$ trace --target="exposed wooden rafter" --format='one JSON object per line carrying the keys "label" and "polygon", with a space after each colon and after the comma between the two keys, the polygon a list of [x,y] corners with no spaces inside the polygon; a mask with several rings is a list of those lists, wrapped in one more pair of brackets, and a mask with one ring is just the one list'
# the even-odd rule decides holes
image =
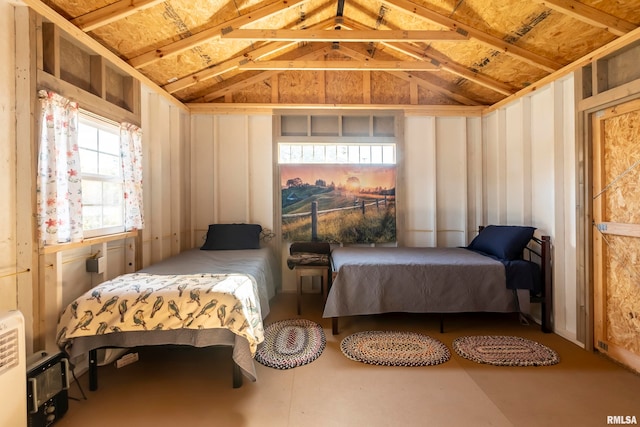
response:
{"label": "exposed wooden rafter", "polygon": [[[382,44],[392,49],[417,60],[426,61],[438,66],[442,70],[456,75],[507,96],[515,93],[517,89],[507,84],[488,77],[454,62],[445,55],[432,48],[421,49],[414,44],[401,42],[383,42]],[[354,29],[361,29],[362,25],[345,18],[343,25],[345,28]]]}
{"label": "exposed wooden rafter", "polygon": [[268,29],[249,29],[245,30],[233,30],[222,34],[222,39],[236,39],[270,41],[328,42],[369,42],[392,41],[416,41],[420,42],[437,41],[465,41],[469,37],[454,31],[424,31],[386,30],[351,30],[347,31],[333,30],[294,30],[280,29],[276,30]]}
{"label": "exposed wooden rafter", "polygon": [[[212,90],[205,94],[200,96],[192,102],[210,102],[233,92],[254,84],[265,80],[277,74],[282,72],[282,70],[269,70],[233,83],[223,82],[213,87]],[[310,60],[329,53],[332,49],[324,43],[315,45],[302,47],[298,50],[305,53],[295,59],[299,60]]]}
{"label": "exposed wooden rafter", "polygon": [[92,31],[100,27],[125,18],[145,9],[152,7],[164,1],[165,0],[121,0],[80,16],[72,20],[71,23],[77,26],[81,29],[86,32]]}
{"label": "exposed wooden rafter", "polygon": [[170,55],[174,55],[216,38],[220,37],[223,30],[230,27],[233,28],[240,27],[280,12],[295,5],[303,3],[310,0],[280,0],[249,13],[245,14],[221,24],[164,46],[146,52],[135,57],[129,59],[129,64],[136,68],[140,68],[148,65]]}
{"label": "exposed wooden rafter", "polygon": [[560,69],[563,65],[544,57],[512,44],[462,23],[407,0],[382,0],[382,3],[391,7],[395,7],[409,14],[443,26],[454,31],[458,30],[468,34],[469,37],[490,47],[550,73]]}
{"label": "exposed wooden rafter", "polygon": [[622,36],[638,27],[634,24],[603,12],[574,0],[533,0],[533,1],[558,12],[572,17],[593,26],[604,29],[618,36]]}
{"label": "exposed wooden rafter", "polygon": [[[476,106],[482,104],[458,93],[426,80],[408,72],[398,71],[388,71],[386,72],[408,82],[414,83],[427,89],[444,95],[464,105]],[[367,55],[352,48],[341,46],[340,48],[340,52],[354,59],[357,59],[361,61],[365,61],[369,58]]]}

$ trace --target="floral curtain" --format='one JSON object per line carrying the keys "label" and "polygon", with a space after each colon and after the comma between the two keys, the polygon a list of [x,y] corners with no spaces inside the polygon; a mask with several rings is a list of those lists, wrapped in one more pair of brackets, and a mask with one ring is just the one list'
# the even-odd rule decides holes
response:
{"label": "floral curtain", "polygon": [[123,182],[125,213],[125,231],[135,230],[144,228],[143,211],[143,192],[142,184],[143,180],[142,165],[142,130],[133,124],[126,123],[122,123],[120,127],[120,134],[121,156],[123,172]]}
{"label": "floral curtain", "polygon": [[82,215],[82,191],[80,173],[80,164],[78,144],[78,104],[53,92],[41,90],[38,95],[41,102],[41,128],[38,159],[37,194],[37,213],[39,241],[41,246],[61,243],[79,241],[83,240]]}

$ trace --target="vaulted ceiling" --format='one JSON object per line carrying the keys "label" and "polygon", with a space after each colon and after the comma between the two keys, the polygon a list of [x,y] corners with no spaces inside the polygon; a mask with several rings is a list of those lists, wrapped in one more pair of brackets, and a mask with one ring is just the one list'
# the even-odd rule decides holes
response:
{"label": "vaulted ceiling", "polygon": [[640,0],[310,0],[92,0],[47,0],[42,2],[159,86],[182,103],[385,105],[492,105],[634,30],[640,23]]}

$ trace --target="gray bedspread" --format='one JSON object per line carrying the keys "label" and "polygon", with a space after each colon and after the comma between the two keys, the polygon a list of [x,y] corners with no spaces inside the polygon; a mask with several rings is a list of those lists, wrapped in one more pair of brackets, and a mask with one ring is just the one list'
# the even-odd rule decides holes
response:
{"label": "gray bedspread", "polygon": [[[276,279],[274,279],[277,266],[274,256],[268,248],[251,250],[215,251],[205,251],[194,249],[186,251],[143,269],[138,272],[159,275],[210,273],[217,274],[238,273],[251,275],[256,281],[262,320],[270,313],[269,301],[275,294]],[[240,368],[245,377],[252,381],[256,381],[257,377],[252,354],[247,339],[228,330],[218,329],[185,329],[125,332],[74,338],[72,346],[68,349],[70,357],[75,357],[94,349],[105,347],[133,347],[151,345],[187,345],[197,347],[204,347],[216,345],[233,346],[233,360]]]}
{"label": "gray bedspread", "polygon": [[513,292],[506,287],[505,268],[501,262],[463,248],[340,247],[333,250],[332,255],[333,270],[338,273],[332,284],[325,307],[323,317],[333,317],[400,312],[426,313],[483,312],[517,312],[518,308]]}

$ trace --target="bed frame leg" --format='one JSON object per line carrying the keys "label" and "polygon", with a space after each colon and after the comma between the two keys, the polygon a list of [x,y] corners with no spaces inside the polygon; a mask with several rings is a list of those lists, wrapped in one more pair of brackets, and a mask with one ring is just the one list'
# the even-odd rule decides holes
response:
{"label": "bed frame leg", "polygon": [[332,317],[332,335],[337,335],[339,334],[338,317]]}
{"label": "bed frame leg", "polygon": [[89,391],[96,391],[98,387],[97,359],[97,349],[93,349],[89,351]]}
{"label": "bed frame leg", "polygon": [[233,362],[233,388],[239,388],[242,386],[243,382],[242,373],[240,368],[238,364],[234,361]]}

